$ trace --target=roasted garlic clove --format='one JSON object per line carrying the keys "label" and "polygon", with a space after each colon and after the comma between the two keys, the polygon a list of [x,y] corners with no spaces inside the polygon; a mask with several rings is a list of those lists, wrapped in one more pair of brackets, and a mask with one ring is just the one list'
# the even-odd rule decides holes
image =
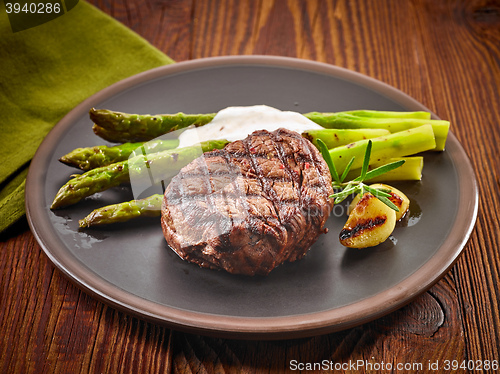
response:
{"label": "roasted garlic clove", "polygon": [[395,228],[396,220],[396,212],[370,193],[365,193],[359,200],[350,213],[347,221],[340,233],[339,238],[342,245],[353,248],[363,248],[375,246],[385,241],[391,234]]}
{"label": "roasted garlic clove", "polygon": [[[397,189],[389,185],[385,184],[378,183],[376,184],[372,184],[370,187],[379,189],[390,190],[391,198],[388,199],[397,206],[399,210],[396,214],[396,221],[400,220],[406,215],[409,210],[410,201],[404,193]],[[353,209],[360,199],[360,195],[358,194],[351,203],[348,208],[348,214],[350,214]]]}

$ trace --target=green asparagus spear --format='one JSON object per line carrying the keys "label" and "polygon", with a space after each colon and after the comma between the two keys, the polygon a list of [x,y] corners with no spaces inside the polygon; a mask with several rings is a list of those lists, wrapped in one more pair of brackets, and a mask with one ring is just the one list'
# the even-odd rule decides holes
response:
{"label": "green asparagus spear", "polygon": [[102,109],[96,109],[92,108],[89,113],[91,120],[95,123],[94,132],[105,139],[112,142],[147,141],[155,138],[161,135],[193,125],[197,127],[209,123],[214,117],[216,113],[208,114],[201,114],[191,115],[182,113],[159,115],[146,115],[130,114]]}
{"label": "green asparagus spear", "polygon": [[[129,173],[140,176],[145,164],[147,168],[154,168],[165,174],[156,176],[166,179],[168,175],[176,172],[182,167],[186,165],[204,152],[214,149],[222,149],[229,141],[223,140],[215,140],[201,143],[201,148],[196,146],[174,149],[142,156],[141,155],[103,167],[93,169],[75,177],[62,186],[58,192],[50,208],[54,209],[74,204],[86,197],[94,194],[130,181]],[[143,159],[147,156],[147,160]]]}
{"label": "green asparagus spear", "polygon": [[436,141],[436,145],[435,150],[440,151],[444,150],[447,137],[450,125],[449,121],[414,118],[386,118],[366,117],[358,116],[347,113],[322,113],[314,112],[304,115],[308,118],[326,128],[356,129],[357,128],[382,128],[394,133],[428,124],[432,125]]}
{"label": "green asparagus spear", "polygon": [[143,199],[129,201],[111,205],[100,208],[93,211],[83,219],[79,221],[79,226],[82,228],[98,225],[108,224],[128,221],[128,220],[140,217],[155,217],[160,215],[163,195],[159,194],[155,194]]}
{"label": "green asparagus spear", "polygon": [[[162,140],[158,139],[147,142],[126,143],[110,147],[104,145],[84,148],[78,148],[61,157],[59,161],[82,170],[86,171],[128,159],[132,152],[144,145],[146,153],[160,152],[164,150],[176,148],[179,143],[178,139],[172,139]],[[332,148],[350,143],[359,140],[366,139],[389,134],[389,130],[379,129],[324,129],[322,130],[312,130],[306,131],[303,135],[315,144],[318,138],[322,139],[329,148]]]}
{"label": "green asparagus spear", "polygon": [[50,209],[54,209],[74,204],[78,202],[84,198],[93,194],[121,184],[129,181],[128,168],[128,161],[122,161],[106,166],[90,170],[80,175],[76,175],[58,190]]}
{"label": "green asparagus spear", "polygon": [[[387,163],[395,162],[401,160],[405,160],[405,163],[397,168],[377,177],[368,180],[366,181],[373,182],[405,181],[416,181],[421,180],[423,167],[423,156],[413,156],[411,157],[402,157],[392,158],[386,161],[373,163],[369,166],[368,171],[372,170]],[[361,171],[359,168],[354,170],[350,170],[346,177],[346,180],[352,180],[359,176]]]}
{"label": "green asparagus spear", "polygon": [[431,119],[431,115],[429,112],[421,111],[406,112],[398,111],[389,111],[367,110],[354,110],[352,111],[338,112],[340,113],[363,117],[382,118],[400,118],[423,119]]}
{"label": "green asparagus spear", "polygon": [[[147,142],[127,143],[111,147],[105,146],[98,146],[83,148],[78,148],[63,156],[59,160],[67,165],[76,167],[86,171],[99,167],[104,166],[120,161],[126,160],[134,150],[144,145],[147,153],[158,152],[177,147],[178,143],[178,139],[170,139],[168,140],[155,140]],[[324,141],[328,148],[332,148],[351,143],[358,140],[367,139],[389,134],[390,132],[384,129],[324,129],[320,130],[309,130],[301,134],[316,145],[318,137]]]}
{"label": "green asparagus spear", "polygon": [[[89,112],[94,123],[94,132],[103,138],[113,142],[130,142],[150,140],[168,132],[184,128],[190,125],[201,126],[211,121],[216,113],[202,114],[189,114],[141,115],[93,109]],[[450,125],[448,121],[430,119],[430,113],[417,111],[411,112],[357,110],[352,111],[328,113],[312,112],[304,114],[305,117],[326,128],[352,129],[361,128],[379,128],[388,130],[392,133],[405,130],[426,124],[432,124],[436,139],[436,150],[444,150],[445,145]]]}
{"label": "green asparagus spear", "polygon": [[108,165],[121,161],[127,160],[134,150],[143,146],[144,146],[147,153],[158,152],[170,149],[176,148],[180,142],[176,139],[170,139],[166,140],[157,140],[144,143],[140,142],[134,143],[126,143],[111,147],[105,146],[104,145],[84,148],[78,148],[63,156],[58,160],[68,165],[76,167],[82,170],[87,171],[91,169]]}
{"label": "green asparagus spear", "polygon": [[[424,125],[415,128],[372,139],[371,162],[374,163],[386,161],[391,158],[402,157],[433,149],[435,148],[435,141],[432,125]],[[337,170],[342,171],[346,168],[352,157],[355,157],[350,169],[357,169],[362,167],[364,155],[369,139],[356,142],[329,150],[330,155]]]}
{"label": "green asparagus spear", "polygon": [[329,149],[348,144],[359,140],[368,139],[390,134],[389,130],[381,129],[322,129],[318,130],[308,130],[302,133],[302,136],[308,139],[316,146],[318,147],[317,140],[321,139]]}

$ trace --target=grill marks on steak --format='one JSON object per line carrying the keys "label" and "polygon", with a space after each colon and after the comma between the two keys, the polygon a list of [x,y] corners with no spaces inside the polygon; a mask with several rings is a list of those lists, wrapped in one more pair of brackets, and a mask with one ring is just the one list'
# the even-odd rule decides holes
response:
{"label": "grill marks on steak", "polygon": [[258,130],[245,139],[230,143],[223,149],[206,153],[185,167],[174,177],[166,190],[162,210],[162,226],[167,242],[180,257],[204,267],[225,270],[229,272],[249,275],[260,274],[265,275],[278,265],[286,261],[293,261],[302,258],[321,233],[334,202],[327,197],[333,193],[328,167],[314,146],[297,133],[283,129],[272,132]]}

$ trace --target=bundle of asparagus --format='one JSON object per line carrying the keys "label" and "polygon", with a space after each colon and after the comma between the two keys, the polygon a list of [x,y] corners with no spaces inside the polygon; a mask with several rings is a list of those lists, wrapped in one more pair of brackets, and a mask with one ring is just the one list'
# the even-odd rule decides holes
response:
{"label": "bundle of asparagus", "polygon": [[[90,109],[90,117],[94,124],[94,132],[107,141],[123,143],[115,146],[101,146],[77,149],[60,158],[61,162],[79,168],[85,172],[72,178],[59,190],[51,206],[55,209],[76,203],[88,196],[130,181],[129,173],[144,161],[141,156],[131,157],[138,148],[144,156],[148,154],[148,165],[157,165],[164,171],[165,177],[198,157],[200,153],[200,147],[177,148],[177,139],[157,140],[159,136],[191,126],[202,126],[208,123],[215,117],[215,113],[205,114],[188,114],[146,115],[130,114],[101,109]],[[317,146],[320,139],[326,145],[337,170],[345,170],[350,159],[354,158],[348,176],[359,174],[368,139],[372,141],[372,155],[369,168],[375,168],[384,163],[399,160],[405,161],[402,166],[384,175],[382,180],[421,180],[423,161],[422,156],[411,156],[428,150],[443,151],[449,128],[449,121],[431,119],[428,112],[398,112],[359,110],[346,112],[328,113],[311,112],[303,115],[325,129],[304,131],[303,135]],[[104,207],[96,210],[80,221],[81,227],[125,221],[140,216],[160,216],[162,195],[156,194],[144,199],[129,201]],[[223,140],[202,142],[201,151],[205,152],[214,149],[222,149],[229,141]]]}

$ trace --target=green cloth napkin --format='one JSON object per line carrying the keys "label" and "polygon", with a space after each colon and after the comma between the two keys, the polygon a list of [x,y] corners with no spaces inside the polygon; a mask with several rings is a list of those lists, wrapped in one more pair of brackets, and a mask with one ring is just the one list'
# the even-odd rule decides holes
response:
{"label": "green cloth napkin", "polygon": [[16,33],[12,32],[4,5],[0,3],[0,206],[0,233],[25,214],[24,201],[24,186],[29,162],[45,136],[58,121],[75,106],[94,93],[124,78],[149,69],[174,62],[135,33],[88,3],[80,1],[71,11],[47,23]]}

